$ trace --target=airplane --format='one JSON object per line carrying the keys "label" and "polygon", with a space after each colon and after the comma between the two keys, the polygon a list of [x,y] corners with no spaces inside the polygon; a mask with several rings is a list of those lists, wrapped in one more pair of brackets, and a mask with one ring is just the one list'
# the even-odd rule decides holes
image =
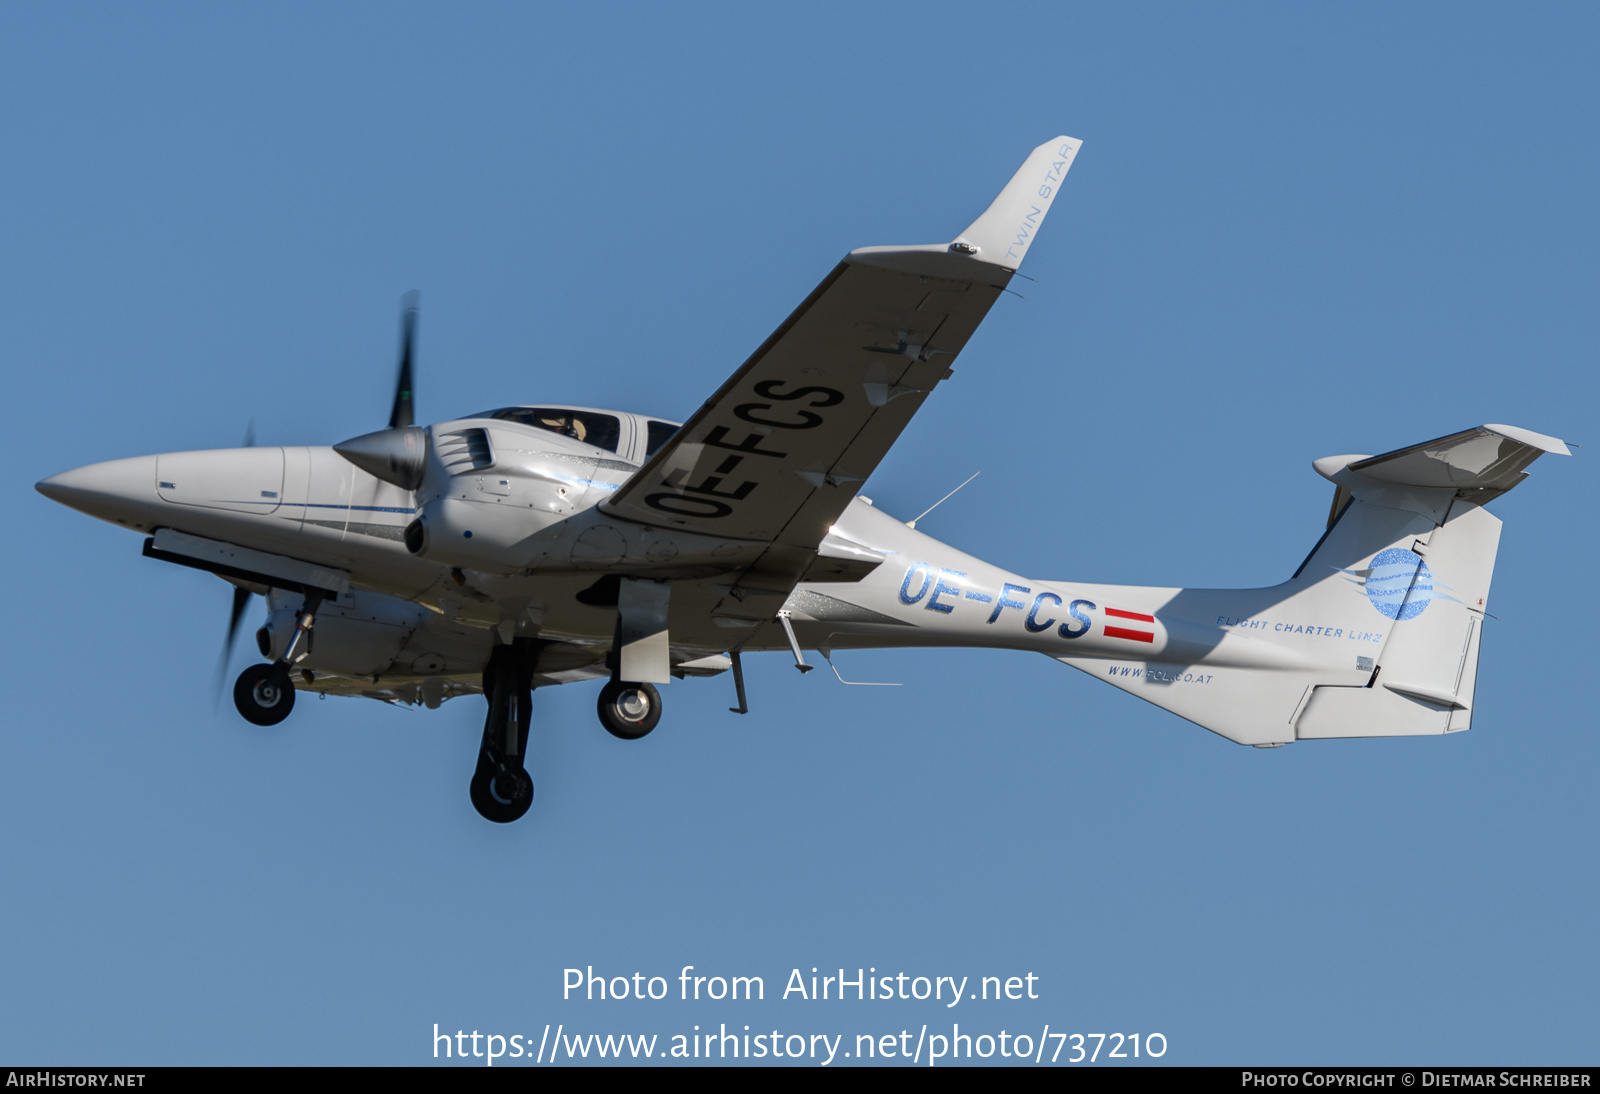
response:
{"label": "airplane", "polygon": [[1570,454],[1561,440],[1513,427],[1489,424],[1375,456],[1344,454],[1313,463],[1336,490],[1326,529],[1288,581],[1262,589],[1198,589],[1112,585],[1025,577],[958,551],[877,508],[860,489],[927,397],[953,375],[955,359],[1022,263],[1082,144],[1065,135],[1038,146],[984,213],[949,243],[854,249],[686,423],[603,408],[530,404],[495,408],[423,428],[413,423],[416,298],[403,306],[399,378],[388,427],[327,447],[259,447],[157,454],[88,465],[41,480],[36,489],[52,500],[143,534],[145,556],[214,573],[234,586],[229,646],[252,594],[265,597],[268,617],[255,635],[263,659],[240,673],[232,693],[241,716],[262,727],[283,722],[300,690],[436,708],[455,696],[484,694],[488,708],[469,797],[482,817],[504,824],[525,815],[534,793],[525,761],[535,688],[600,679],[598,719],[623,740],[650,734],[663,712],[658,684],[731,672],[739,713],[747,713],[742,654],[786,651],[806,673],[805,651],[894,647],[991,647],[1043,653],[1238,743],[1269,748],[1307,739],[1449,734],[1470,728],[1483,623],[1501,522],[1482,507],[1517,484],[1541,453]]}

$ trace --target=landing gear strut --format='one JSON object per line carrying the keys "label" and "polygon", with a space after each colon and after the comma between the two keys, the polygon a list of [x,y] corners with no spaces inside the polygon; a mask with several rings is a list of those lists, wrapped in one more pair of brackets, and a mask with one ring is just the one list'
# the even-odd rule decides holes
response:
{"label": "landing gear strut", "polygon": [[297,618],[295,631],[280,658],[275,663],[251,665],[237,678],[233,693],[236,708],[247,721],[260,726],[276,725],[288,717],[294,706],[295,692],[290,675],[293,664],[304,655],[316,612],[325,596],[318,590],[308,590]]}
{"label": "landing gear strut", "polygon": [[534,640],[518,638],[509,646],[495,646],[483,676],[483,690],[490,705],[476,769],[470,784],[470,798],[481,816],[496,823],[508,823],[522,817],[531,805],[535,789],[524,765],[531,720],[532,679],[538,644]]}
{"label": "landing gear strut", "polygon": [[597,707],[599,719],[607,732],[622,740],[637,740],[649,734],[659,722],[663,704],[659,693],[650,681],[668,681],[670,673],[667,615],[670,587],[664,582],[625,578],[619,581],[617,622],[607,664],[612,676],[599,695]]}

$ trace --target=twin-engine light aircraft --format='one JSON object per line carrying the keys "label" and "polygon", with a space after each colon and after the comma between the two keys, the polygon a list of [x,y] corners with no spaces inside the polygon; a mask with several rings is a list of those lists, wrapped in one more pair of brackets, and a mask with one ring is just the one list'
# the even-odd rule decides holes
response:
{"label": "twin-engine light aircraft", "polygon": [[534,688],[604,678],[597,706],[603,727],[620,738],[643,738],[662,715],[658,683],[731,671],[743,714],[742,652],[787,651],[805,672],[804,650],[925,646],[984,646],[1043,652],[1239,743],[1268,748],[1307,738],[1445,734],[1470,727],[1483,618],[1501,523],[1481,507],[1518,483],[1541,452],[1567,453],[1562,441],[1508,426],[1488,425],[1381,455],[1326,457],[1314,467],[1337,487],[1327,530],[1288,582],[1266,589],[1216,590],[1101,585],[1023,577],[959,552],[878,510],[857,492],[952,364],[1023,260],[1081,145],[1063,136],[1036,148],[988,210],[950,243],[855,249],[685,424],[589,407],[509,406],[422,428],[412,425],[415,302],[404,310],[400,377],[389,428],[328,447],[263,447],[163,454],[94,464],[45,479],[37,488],[53,500],[146,534],[146,556],[216,573],[236,587],[230,640],[252,593],[265,596],[269,615],[255,637],[266,660],[241,673],[233,691],[240,714],[260,726],[283,721],[301,690],[427,705],[481,691],[489,706],[470,798],[484,818],[507,823],[527,812],[534,788],[524,766]]}

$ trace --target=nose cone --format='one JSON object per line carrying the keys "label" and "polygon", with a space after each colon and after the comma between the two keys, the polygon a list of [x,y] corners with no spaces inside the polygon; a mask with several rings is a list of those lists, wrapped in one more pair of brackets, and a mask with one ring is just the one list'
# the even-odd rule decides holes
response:
{"label": "nose cone", "polygon": [[35,489],[52,500],[104,520],[140,525],[158,502],[156,490],[156,456],[144,456],[92,464],[55,475],[38,482]]}
{"label": "nose cone", "polygon": [[409,490],[415,490],[421,483],[426,472],[429,438],[428,430],[413,426],[386,429],[360,436],[333,446],[334,450],[351,463],[380,479]]}

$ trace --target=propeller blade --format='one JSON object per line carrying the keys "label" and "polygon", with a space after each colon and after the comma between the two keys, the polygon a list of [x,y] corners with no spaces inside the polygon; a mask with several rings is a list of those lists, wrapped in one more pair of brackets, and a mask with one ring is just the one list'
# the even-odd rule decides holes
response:
{"label": "propeller blade", "polygon": [[242,447],[249,448],[254,447],[256,443],[255,435],[254,422],[252,417],[247,426],[243,439]]}
{"label": "propeller blade", "polygon": [[406,293],[402,301],[401,347],[399,374],[394,402],[388,428],[405,427],[414,425],[413,395],[413,373],[417,322],[420,294],[413,290]]}
{"label": "propeller blade", "polygon": [[239,625],[246,610],[250,599],[253,594],[248,590],[241,587],[234,586],[230,618],[225,643],[225,650],[231,652],[237,636]]}
{"label": "propeller blade", "polygon": [[231,611],[227,632],[218,664],[216,675],[214,705],[220,705],[220,700],[224,689],[227,671],[240,623],[248,606],[252,593],[248,590],[235,585],[233,592]]}

